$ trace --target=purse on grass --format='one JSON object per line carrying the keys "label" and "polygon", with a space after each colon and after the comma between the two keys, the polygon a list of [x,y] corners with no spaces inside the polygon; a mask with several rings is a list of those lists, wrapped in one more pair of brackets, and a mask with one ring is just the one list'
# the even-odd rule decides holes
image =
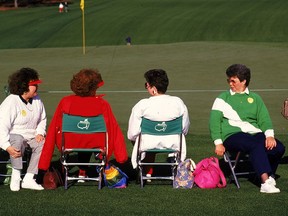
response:
{"label": "purse on grass", "polygon": [[179,188],[190,189],[193,187],[194,183],[194,177],[193,172],[196,167],[194,161],[191,159],[187,159],[184,161],[180,162],[178,166],[177,167],[177,172],[175,178],[175,179],[173,182],[173,188]]}
{"label": "purse on grass", "polygon": [[105,186],[107,186],[109,188],[126,188],[127,186],[127,184],[128,176],[122,171],[117,167],[109,163],[109,164],[106,165],[104,172],[104,180]]}
{"label": "purse on grass", "polygon": [[48,171],[44,174],[43,181],[43,185],[44,189],[55,189],[60,186],[63,186],[63,179],[61,173],[56,169],[52,167],[47,170]]}
{"label": "purse on grass", "polygon": [[209,157],[211,158],[206,158],[202,160],[196,165],[196,169],[194,170],[193,175],[195,176],[194,180],[196,185],[201,188],[222,188],[226,186],[226,179],[221,169],[220,168],[218,158],[214,157]]}

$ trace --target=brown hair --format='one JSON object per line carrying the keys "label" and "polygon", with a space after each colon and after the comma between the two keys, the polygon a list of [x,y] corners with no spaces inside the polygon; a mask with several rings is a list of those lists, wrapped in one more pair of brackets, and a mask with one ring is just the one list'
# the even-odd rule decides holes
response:
{"label": "brown hair", "polygon": [[100,87],[103,82],[101,75],[98,71],[97,69],[82,69],[81,71],[74,75],[72,80],[70,82],[70,87],[71,89],[76,95],[84,97],[87,96],[95,96],[97,87]]}

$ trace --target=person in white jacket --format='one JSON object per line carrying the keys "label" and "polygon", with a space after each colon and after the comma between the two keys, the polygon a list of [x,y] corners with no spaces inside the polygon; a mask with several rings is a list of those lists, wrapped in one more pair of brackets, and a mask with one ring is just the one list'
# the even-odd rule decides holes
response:
{"label": "person in white jacket", "polygon": [[10,186],[11,191],[20,191],[21,173],[23,167],[22,158],[24,151],[27,146],[31,146],[32,152],[28,168],[22,182],[22,188],[37,190],[41,190],[45,189],[40,185],[35,182],[34,175],[38,173],[38,163],[44,143],[46,132],[46,113],[42,102],[37,94],[38,84],[42,83],[39,77],[38,72],[30,68],[23,68],[9,76],[9,80],[8,80],[10,95],[7,96],[0,106],[0,148],[8,152],[10,156],[12,167],[12,172]]}
{"label": "person in white jacket", "polygon": [[[145,87],[151,96],[151,97],[140,100],[133,108],[130,116],[127,135],[129,140],[136,144],[134,145],[131,160],[134,169],[137,165],[136,161],[138,144],[137,140],[141,130],[140,126],[142,121],[142,116],[153,121],[166,121],[173,120],[181,116],[183,117],[182,126],[184,135],[187,135],[190,124],[188,110],[183,101],[178,97],[165,94],[169,84],[169,80],[166,72],[161,69],[153,69],[146,72],[144,76],[146,80]],[[166,137],[149,135],[146,134],[141,137],[141,149],[164,148],[172,148],[176,149],[179,148],[179,135],[171,135]],[[186,144],[185,137],[183,136],[181,160],[184,160],[186,156]],[[145,161],[153,162],[155,159],[155,154],[151,153],[152,154],[146,154]],[[145,171],[147,176],[151,176],[153,172],[152,167],[147,166]]]}

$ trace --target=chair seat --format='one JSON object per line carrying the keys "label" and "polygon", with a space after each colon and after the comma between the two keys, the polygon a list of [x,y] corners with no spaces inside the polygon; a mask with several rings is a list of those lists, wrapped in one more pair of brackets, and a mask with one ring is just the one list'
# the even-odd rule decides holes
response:
{"label": "chair seat", "polygon": [[96,153],[100,153],[104,152],[104,150],[96,148],[91,149],[81,148],[68,148],[64,150],[64,153],[79,152],[87,152]]}
{"label": "chair seat", "polygon": [[141,152],[156,153],[174,153],[179,152],[177,150],[173,149],[161,149],[153,148],[155,149],[142,150]]}

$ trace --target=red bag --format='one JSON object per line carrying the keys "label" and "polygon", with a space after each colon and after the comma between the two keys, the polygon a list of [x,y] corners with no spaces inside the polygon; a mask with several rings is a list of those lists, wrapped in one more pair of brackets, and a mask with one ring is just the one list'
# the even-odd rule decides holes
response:
{"label": "red bag", "polygon": [[43,178],[43,187],[46,189],[56,189],[58,187],[63,185],[63,179],[61,173],[56,169],[52,167],[49,169],[48,169]]}
{"label": "red bag", "polygon": [[288,97],[286,100],[285,98],[283,105],[281,113],[284,118],[288,119]]}
{"label": "red bag", "polygon": [[196,169],[194,170],[193,175],[195,176],[194,181],[197,186],[201,188],[222,188],[226,186],[226,179],[221,169],[220,168],[218,159],[215,157],[212,157],[201,160],[196,166]]}

